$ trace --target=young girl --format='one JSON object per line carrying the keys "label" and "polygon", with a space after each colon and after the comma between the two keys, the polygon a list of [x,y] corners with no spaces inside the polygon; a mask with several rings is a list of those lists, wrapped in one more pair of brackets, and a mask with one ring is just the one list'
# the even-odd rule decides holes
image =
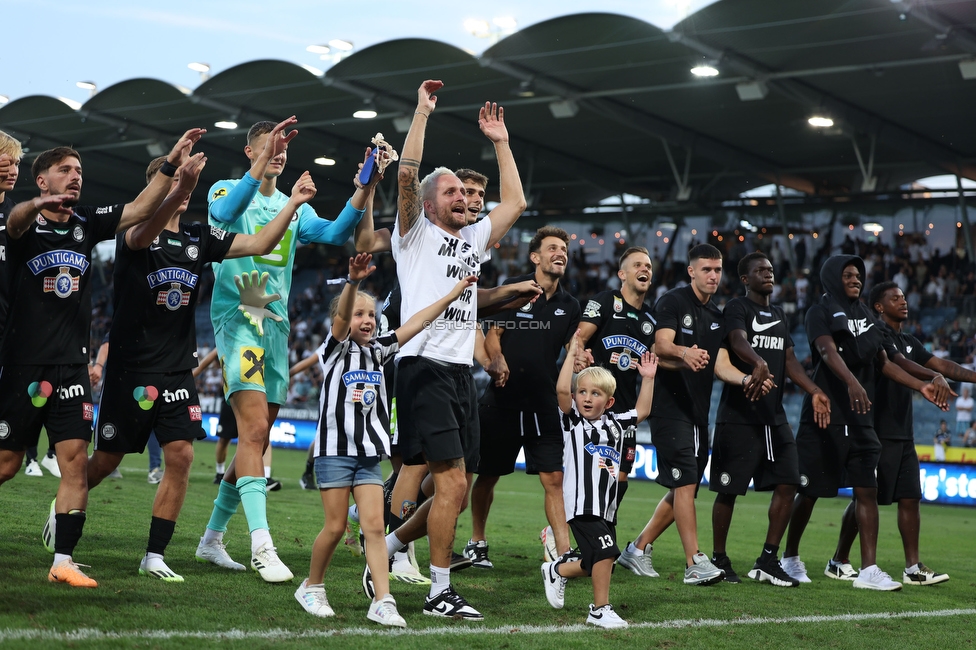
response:
{"label": "young girl", "polygon": [[618,616],[609,602],[609,586],[614,561],[620,554],[616,541],[614,521],[617,503],[617,482],[625,430],[646,419],[650,413],[658,358],[650,351],[643,355],[638,366],[642,382],[635,409],[619,414],[611,412],[616,384],[614,376],[605,368],[592,366],[577,374],[573,387],[573,367],[579,345],[579,333],[577,329],[557,381],[557,397],[565,443],[563,488],[565,515],[579,547],[581,556],[579,562],[568,562],[565,557],[541,565],[547,599],[554,608],[563,608],[565,583],[568,578],[591,575],[594,595],[585,623],[604,628],[626,628],[629,624]]}
{"label": "young girl", "polygon": [[324,617],[335,615],[326,597],[323,581],[329,563],[345,531],[350,490],[359,508],[361,527],[366,543],[366,558],[373,580],[375,595],[366,617],[383,625],[405,627],[406,623],[397,610],[395,600],[389,592],[388,559],[383,527],[384,515],[383,478],[379,461],[390,454],[389,427],[390,423],[382,365],[395,354],[401,345],[419,333],[478,279],[474,276],[465,278],[445,297],[416,314],[392,333],[379,338],[373,338],[377,328],[375,299],[367,293],[357,292],[358,284],[375,269],[368,266],[372,255],[360,254],[350,259],[348,284],[330,306],[333,327],[316,354],[322,366],[323,382],[320,401],[321,414],[315,444],[315,474],[325,513],[325,525],[314,542],[309,575],[295,592],[295,597],[309,613]]}

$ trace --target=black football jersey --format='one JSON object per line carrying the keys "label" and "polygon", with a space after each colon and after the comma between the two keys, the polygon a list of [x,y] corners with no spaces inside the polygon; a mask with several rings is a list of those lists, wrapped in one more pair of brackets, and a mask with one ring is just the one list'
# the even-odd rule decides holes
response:
{"label": "black football jersey", "polygon": [[[794,346],[790,336],[788,320],[782,310],[776,306],[763,306],[745,297],[739,297],[730,301],[723,310],[726,338],[735,330],[744,330],[749,344],[757,354],[765,360],[776,384],[776,388],[756,402],[750,402],[742,388],[724,384],[716,422],[777,426],[788,422],[782,403],[782,395],[785,382],[786,351]],[[728,344],[729,358],[735,367],[748,375],[752,373],[752,366],[738,357]]]}
{"label": "black football jersey", "polygon": [[6,264],[6,219],[15,204],[9,196],[5,196],[4,200],[0,205],[0,342],[2,342],[9,306],[8,294],[9,290],[8,283],[8,276]]}
{"label": "black football jersey", "polygon": [[655,327],[648,304],[634,306],[627,303],[619,290],[609,290],[596,295],[587,302],[580,322],[595,324],[597,329],[595,333],[586,344],[591,350],[595,364],[609,369],[617,381],[615,400],[611,410],[616,413],[624,413],[635,408],[640,377],[637,367],[640,358],[653,344]]}
{"label": "black football jersey", "polygon": [[687,369],[675,370],[658,369],[651,417],[684,421],[698,426],[707,426],[716,356],[724,338],[723,315],[711,301],[702,305],[690,285],[668,291],[657,302],[654,309],[655,326],[658,330],[669,329],[675,331],[674,344],[689,347],[696,345],[709,353],[709,363],[703,370],[696,372]]}
{"label": "black football jersey", "polygon": [[[913,417],[913,390],[883,376],[878,376],[876,392],[872,410],[874,414],[876,432],[880,438],[894,440],[914,440]],[[885,347],[889,357],[893,359],[896,353],[901,353],[909,360],[923,366],[934,356],[928,352],[920,341],[910,334],[905,332],[898,333],[883,325],[888,335]]]}
{"label": "black football jersey", "polygon": [[109,357],[114,367],[118,362],[126,370],[145,372],[173,372],[195,368],[198,362],[195,357],[196,345],[195,314],[200,276],[208,263],[223,261],[236,235],[205,224],[193,223],[182,225],[180,232],[164,231],[146,249],[134,250],[125,243],[125,233],[118,234],[114,281],[114,318],[109,337]]}
{"label": "black football jersey", "polygon": [[9,313],[3,346],[3,364],[15,365],[87,364],[90,360],[91,300],[91,253],[97,243],[114,237],[124,208],[123,203],[102,207],[78,206],[65,222],[48,220],[40,214],[19,239],[7,238],[6,247],[9,282]]}
{"label": "black football jersey", "polygon": [[[505,329],[501,339],[501,348],[510,372],[506,385],[500,389],[490,381],[481,400],[482,404],[531,412],[555,411],[558,407],[556,395],[556,383],[558,376],[557,362],[564,347],[575,333],[580,321],[580,303],[559,284],[549,300],[544,295],[518,309],[506,310],[484,320]],[[507,279],[505,285],[534,279],[534,273]]]}

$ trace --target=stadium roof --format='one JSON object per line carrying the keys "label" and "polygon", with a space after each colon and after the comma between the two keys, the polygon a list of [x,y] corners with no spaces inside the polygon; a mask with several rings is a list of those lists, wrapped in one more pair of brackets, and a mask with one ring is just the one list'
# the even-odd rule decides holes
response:
{"label": "stadium roof", "polygon": [[[503,104],[530,209],[542,216],[570,215],[609,196],[630,193],[679,211],[714,206],[753,187],[776,182],[822,199],[884,193],[923,176],[952,172],[976,180],[976,135],[971,115],[976,99],[976,3],[968,1],[822,0],[815,2],[771,2],[767,0],[721,0],[691,15],[667,33],[636,18],[600,13],[568,15],[525,28],[476,56],[436,40],[408,39],[388,41],[352,54],[319,76],[299,66],[276,60],[251,61],[225,71],[189,91],[155,79],[131,79],[102,90],[76,111],[53,96],[29,96],[0,107],[0,128],[22,138],[32,155],[51,146],[72,145],[84,155],[86,204],[131,199],[143,186],[147,160],[164,152],[187,127],[204,125],[210,130],[200,147],[210,159],[200,186],[245,173],[244,136],[251,122],[297,114],[301,134],[291,145],[284,183],[288,187],[302,170],[311,169],[319,187],[316,208],[334,211],[349,194],[354,166],[377,130],[399,148],[415,106],[417,86],[427,77],[446,82],[427,132],[424,164],[469,167],[498,176],[489,144],[476,127],[478,108],[488,99]],[[717,76],[696,78],[689,69],[703,64],[716,68]],[[807,123],[812,115],[833,118],[833,127],[817,129]],[[13,198],[24,199],[34,192],[31,182],[21,182]],[[395,184],[387,180],[383,202],[392,212]],[[354,111],[370,108],[378,112],[374,119],[354,119]],[[338,161],[329,168],[312,163],[322,155]],[[236,121],[238,129],[213,128],[216,121]],[[191,209],[203,209],[203,192],[199,192]]]}

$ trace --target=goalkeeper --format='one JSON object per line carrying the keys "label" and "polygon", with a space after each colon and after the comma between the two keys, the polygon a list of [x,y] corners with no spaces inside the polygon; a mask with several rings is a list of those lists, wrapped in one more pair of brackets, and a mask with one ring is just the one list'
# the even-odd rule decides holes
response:
{"label": "goalkeeper", "polygon": [[[217,182],[209,192],[209,216],[212,224],[232,232],[256,234],[283,210],[293,210],[292,221],[277,247],[268,255],[229,260],[214,265],[215,282],[211,307],[216,346],[223,370],[225,396],[234,411],[239,431],[237,454],[224,475],[205,534],[196,551],[197,560],[240,571],[246,568],[229,557],[222,540],[229,519],[242,503],[251,535],[251,565],[267,583],[292,580],[292,573],[277,556],[269,530],[266,509],[266,480],[261,457],[270,440],[270,429],[286,397],[289,380],[288,353],[288,297],[297,242],[341,245],[348,239],[362,216],[370,189],[357,189],[335,221],[320,218],[307,203],[295,208],[275,185],[286,164],[288,144],[299,132],[285,130],[297,123],[294,115],[278,124],[265,121],[254,124],[249,130],[244,150],[252,165],[242,179]],[[256,287],[249,280],[255,270],[262,280]],[[243,277],[246,285],[239,291],[233,277]],[[265,284],[273,295],[264,297]]]}

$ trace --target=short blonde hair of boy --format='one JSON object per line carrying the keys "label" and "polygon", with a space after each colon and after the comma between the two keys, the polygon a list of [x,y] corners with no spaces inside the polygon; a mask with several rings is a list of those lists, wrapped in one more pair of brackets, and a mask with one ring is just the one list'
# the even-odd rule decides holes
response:
{"label": "short blonde hair of boy", "polygon": [[[330,318],[334,319],[338,312],[339,303],[341,298],[341,294],[334,297],[330,302],[329,310],[330,314]],[[361,298],[372,301],[374,305],[374,310],[376,309],[377,301],[375,296],[366,291],[358,290],[356,294],[356,298],[357,302]]]}
{"label": "short blonde hair of boy", "polygon": [[0,155],[6,154],[16,161],[22,159],[22,146],[19,141],[3,131],[0,131]]}
{"label": "short blonde hair of boy", "polygon": [[577,374],[575,380],[577,388],[581,380],[586,379],[595,387],[603,391],[610,397],[614,395],[616,387],[616,380],[610,371],[600,366],[591,366],[584,369]]}

